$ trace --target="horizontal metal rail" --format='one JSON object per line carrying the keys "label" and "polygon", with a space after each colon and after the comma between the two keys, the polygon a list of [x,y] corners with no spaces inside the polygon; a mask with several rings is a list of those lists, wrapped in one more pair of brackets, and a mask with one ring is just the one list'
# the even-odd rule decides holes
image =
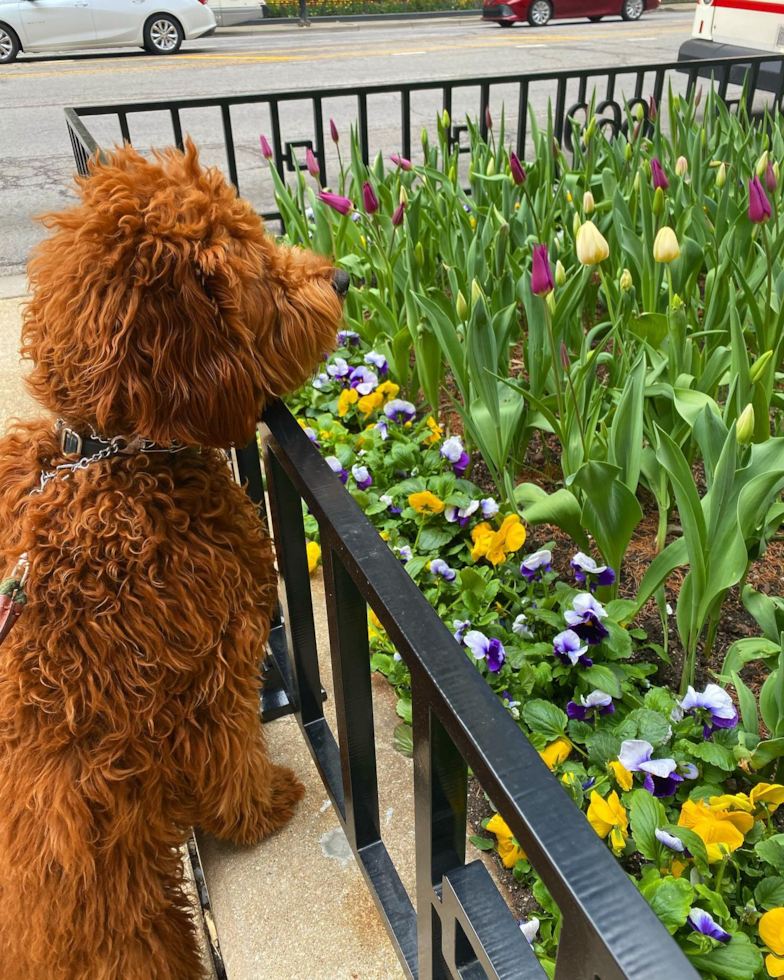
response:
{"label": "horizontal metal rail", "polygon": [[[371,158],[368,99],[378,96],[396,96],[400,127],[398,145],[380,148],[412,159],[412,99],[417,93],[441,92],[440,107],[452,116],[457,92],[478,88],[475,114],[483,137],[488,135],[485,108],[490,104],[493,88],[516,89],[517,101],[514,142],[519,157],[525,158],[529,135],[529,108],[545,111],[551,103],[556,137],[570,150],[574,123],[585,126],[593,99],[599,126],[612,138],[628,128],[628,110],[640,108],[647,122],[651,97],[658,106],[673,75],[686,75],[686,93],[691,93],[699,78],[708,78],[725,101],[739,106],[741,95],[728,99],[729,86],[745,86],[746,109],[751,110],[764,71],[771,102],[781,106],[784,95],[784,74],[781,56],[768,54],[757,56],[606,67],[422,81],[383,83],[361,87],[309,88],[280,92],[86,106],[65,110],[78,171],[85,174],[88,159],[97,146],[81,120],[113,115],[117,122],[119,139],[132,142],[132,118],[141,114],[161,114],[168,120],[171,143],[182,148],[184,139],[183,114],[197,109],[219,109],[227,174],[240,192],[242,177],[237,157],[237,126],[231,110],[243,106],[264,106],[269,113],[272,162],[282,177],[303,164],[306,149],[310,147],[319,163],[322,184],[329,184],[329,133],[324,101],[337,98],[353,100],[362,157],[367,164]],[[298,102],[310,102],[312,124],[289,139],[283,138],[283,108]],[[451,143],[460,147],[466,127],[453,119],[449,132]],[[280,218],[278,210],[262,210],[264,218]],[[548,90],[540,105],[536,104],[544,86]],[[258,131],[253,140],[253,152],[258,153]]]}

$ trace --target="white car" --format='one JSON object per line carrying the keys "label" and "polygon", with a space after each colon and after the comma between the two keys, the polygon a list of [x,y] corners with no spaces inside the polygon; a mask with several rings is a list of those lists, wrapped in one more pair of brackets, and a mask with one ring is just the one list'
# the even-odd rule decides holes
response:
{"label": "white car", "polygon": [[156,55],[172,54],[178,51],[183,41],[202,37],[212,32],[216,25],[215,15],[204,0],[0,0],[0,66],[14,61],[20,51],[31,53],[96,48],[141,47]]}

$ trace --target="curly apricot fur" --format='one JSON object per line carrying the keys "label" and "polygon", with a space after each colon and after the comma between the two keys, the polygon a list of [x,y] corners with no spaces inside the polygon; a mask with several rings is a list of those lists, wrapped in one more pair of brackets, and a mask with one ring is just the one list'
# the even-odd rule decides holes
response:
{"label": "curly apricot fur", "polygon": [[32,295],[24,317],[23,354],[33,362],[28,384],[39,402],[80,429],[202,446],[177,454],[132,455],[94,464],[31,495],[43,471],[63,462],[49,418],[13,425],[0,443],[0,573],[26,551],[30,561],[27,610],[0,650],[0,944],[3,980],[201,980],[203,975],[178,853],[192,824],[240,843],[254,843],[288,821],[304,790],[291,772],[268,761],[258,719],[258,672],[277,590],[271,543],[251,501],[232,480],[221,448],[250,439],[263,404],[304,381],[333,343],[340,315],[329,263],[303,250],[282,248],[264,233],[261,221],[213,169],[202,169],[191,144],[184,153],[164,152],[147,161],[126,147],[78,183],[81,203],[44,221],[53,232],[30,263]]}

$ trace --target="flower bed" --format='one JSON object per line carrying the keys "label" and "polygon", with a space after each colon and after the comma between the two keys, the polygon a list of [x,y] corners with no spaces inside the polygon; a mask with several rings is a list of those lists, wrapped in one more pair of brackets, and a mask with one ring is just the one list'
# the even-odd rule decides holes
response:
{"label": "flower bed", "polygon": [[[455,655],[470,658],[704,977],[731,980],[784,975],[784,835],[778,832],[777,809],[784,800],[784,669],[780,669],[784,602],[746,584],[753,563],[758,578],[783,515],[784,449],[778,372],[784,351],[778,164],[784,150],[780,118],[764,134],[709,95],[701,120],[698,101],[670,100],[665,137],[655,106],[628,119],[628,133],[608,144],[595,120],[574,133],[575,161],[569,165],[549,131],[534,130],[536,158],[525,164],[505,148],[503,119],[484,141],[471,123],[470,198],[458,181],[459,156],[447,144],[448,119],[439,119],[435,144],[423,133],[423,166],[397,157],[365,167],[352,137],[336,187],[324,189],[312,154],[291,191],[273,174],[289,240],[333,255],[355,278],[338,347],[316,379],[289,400],[303,427],[455,635]],[[561,915],[499,814],[494,814],[473,843],[490,850],[532,891],[540,910],[521,927],[552,976]],[[410,749],[410,689],[408,671],[372,614],[369,623],[373,668],[384,673],[398,694],[398,748]],[[722,617],[735,596],[760,628],[729,645]],[[318,564],[318,527],[306,516],[311,565]],[[629,572],[630,556],[642,554],[644,575]]]}
{"label": "flower bed", "polygon": [[[344,15],[386,14],[456,10],[479,11],[476,0],[307,0],[307,12],[309,17]],[[300,17],[300,7],[298,2],[276,2],[267,3],[268,17]]]}

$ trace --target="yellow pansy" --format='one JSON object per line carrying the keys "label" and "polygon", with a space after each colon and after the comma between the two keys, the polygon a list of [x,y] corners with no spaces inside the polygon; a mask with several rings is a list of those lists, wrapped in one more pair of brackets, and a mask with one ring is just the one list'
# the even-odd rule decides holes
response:
{"label": "yellow pansy", "polygon": [[501,527],[494,535],[489,544],[486,554],[487,559],[494,565],[500,564],[506,560],[508,554],[520,550],[526,539],[525,529],[520,521],[519,515],[514,514],[506,517]]}
{"label": "yellow pansy", "polygon": [[338,414],[341,419],[346,415],[353,404],[357,403],[359,396],[355,389],[348,388],[343,390],[340,395],[338,401]]}
{"label": "yellow pansy", "polygon": [[471,534],[474,545],[471,554],[474,563],[486,555],[494,536],[494,530],[490,524],[485,521],[475,526],[472,530]]}
{"label": "yellow pansy", "polygon": [[384,404],[384,396],[376,390],[358,399],[358,405],[359,409],[365,418]]}
{"label": "yellow pansy", "polygon": [[488,823],[486,828],[497,837],[498,851],[505,867],[513,868],[519,860],[527,858],[525,852],[515,839],[509,827],[499,814],[495,814]]}
{"label": "yellow pansy", "polygon": [[396,398],[400,390],[400,386],[390,381],[385,381],[376,388],[376,393],[379,393],[383,395],[386,401]]}
{"label": "yellow pansy", "polygon": [[612,771],[615,778],[622,790],[628,791],[632,788],[633,782],[633,778],[632,773],[627,770],[619,761],[609,763],[609,766]]}
{"label": "yellow pansy", "polygon": [[749,795],[745,793],[727,794],[710,798],[710,807],[715,810],[738,810],[754,814],[756,819],[763,819],[766,812],[773,813],[784,801],[784,786],[779,784],[761,783],[753,787]]}
{"label": "yellow pansy", "polygon": [[470,224],[472,229],[475,229],[477,223],[475,218],[471,216],[470,220]]}
{"label": "yellow pansy", "polygon": [[572,745],[566,738],[560,737],[548,745],[544,750],[539,753],[541,757],[550,770],[553,770],[556,765],[566,760],[572,752]]}
{"label": "yellow pansy", "polygon": [[766,958],[766,967],[771,978],[784,976],[784,908],[776,908],[764,913],[759,922],[759,935],[763,942],[772,952]]}
{"label": "yellow pansy", "polygon": [[628,818],[627,813],[620,801],[617,792],[613,791],[605,800],[597,792],[593,791],[591,795],[591,800],[587,813],[588,821],[599,836],[603,839],[609,835],[612,849],[616,854],[620,854],[624,849],[628,835]]}
{"label": "yellow pansy", "polygon": [[319,544],[314,541],[309,541],[306,548],[309,572],[312,573],[316,570],[321,554],[321,550]]}
{"label": "yellow pansy", "polygon": [[429,491],[415,493],[410,495],[408,499],[409,505],[416,511],[421,514],[440,514],[445,508],[445,503]]}
{"label": "yellow pansy", "polygon": [[390,537],[390,533],[387,531],[381,531],[380,534],[381,538],[385,541],[389,541]]}
{"label": "yellow pansy", "polygon": [[737,850],[744,842],[744,837],[753,827],[754,819],[750,814],[742,812],[731,812],[723,810],[715,810],[703,800],[697,801],[687,800],[683,805],[679,818],[678,825],[693,830],[705,843],[709,862],[713,863],[719,861],[727,853]]}
{"label": "yellow pansy", "polygon": [[384,628],[379,619],[373,610],[369,608],[369,620],[372,625],[377,631],[382,632]]}
{"label": "yellow pansy", "polygon": [[443,433],[441,428],[432,416],[427,419],[427,425],[430,430],[430,433],[425,440],[426,445],[431,445],[439,441],[442,437]]}
{"label": "yellow pansy", "polygon": [[321,429],[319,433],[319,438],[323,441],[332,437],[332,433],[329,431]]}

